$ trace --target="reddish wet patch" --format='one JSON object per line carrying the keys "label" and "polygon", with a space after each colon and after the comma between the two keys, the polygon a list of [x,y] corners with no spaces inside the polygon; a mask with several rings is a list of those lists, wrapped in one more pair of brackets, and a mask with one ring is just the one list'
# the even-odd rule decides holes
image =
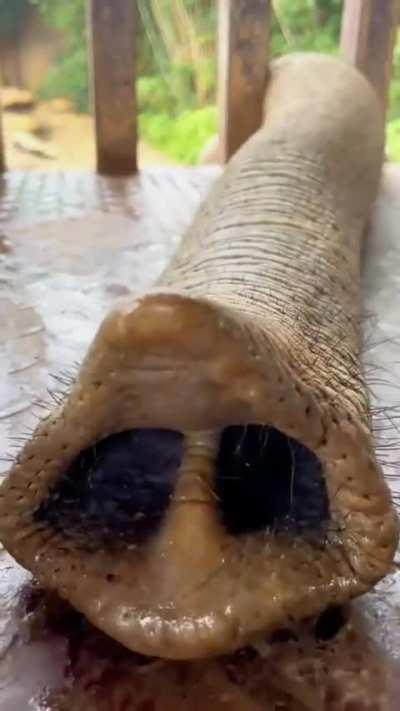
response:
{"label": "reddish wet patch", "polygon": [[[64,681],[56,688],[47,682],[48,691],[35,696],[33,708],[57,711],[184,711],[212,711],[235,710],[242,711],[394,711],[398,710],[400,662],[375,638],[370,626],[371,615],[378,614],[383,621],[390,610],[394,614],[391,597],[399,582],[395,575],[392,580],[388,579],[381,588],[353,606],[349,619],[333,639],[327,642],[316,641],[314,624],[306,624],[299,632],[300,640],[286,639],[244,650],[219,659],[194,662],[167,662],[132,653],[94,628],[78,613],[57,598],[29,585],[21,589],[19,609],[25,608],[30,641],[26,646],[44,644],[50,652],[63,640],[65,652]],[[22,676],[13,682],[23,686],[26,679]]]}

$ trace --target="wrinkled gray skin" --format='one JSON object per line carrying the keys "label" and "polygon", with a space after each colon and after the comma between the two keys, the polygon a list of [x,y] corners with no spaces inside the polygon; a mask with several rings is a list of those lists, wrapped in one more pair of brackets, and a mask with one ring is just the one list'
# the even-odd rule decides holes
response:
{"label": "wrinkled gray skin", "polygon": [[[36,575],[42,584],[58,591],[100,628],[133,650],[173,658],[200,657],[234,649],[263,634],[285,627],[367,590],[389,570],[397,543],[397,524],[390,497],[375,456],[370,429],[368,400],[359,363],[359,291],[361,238],[379,185],[383,148],[383,121],[374,93],[357,72],[334,58],[302,54],[273,63],[263,128],[238,152],[202,207],[174,260],[151,293],[135,301],[125,300],[105,319],[80,370],[78,380],[65,404],[42,423],[0,491],[0,537],[13,555]],[[145,545],[112,553],[105,549],[92,553],[39,525],[31,515],[79,452],[108,435],[128,429],[152,427],[179,430],[185,434],[184,455],[170,506],[158,534]],[[227,425],[269,424],[308,447],[321,461],[329,495],[332,526],[323,545],[289,534],[276,535],[272,531],[233,537],[221,523],[213,487],[220,434]]]}

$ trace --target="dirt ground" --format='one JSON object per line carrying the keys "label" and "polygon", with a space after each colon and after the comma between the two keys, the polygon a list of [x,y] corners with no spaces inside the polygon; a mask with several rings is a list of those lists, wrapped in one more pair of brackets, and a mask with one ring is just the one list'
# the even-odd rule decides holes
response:
{"label": "dirt ground", "polygon": [[[11,169],[41,169],[45,170],[76,169],[89,169],[94,167],[95,161],[94,124],[91,116],[70,111],[56,111],[52,102],[37,104],[32,110],[23,112],[7,110],[3,112],[3,129],[7,167]],[[138,153],[140,166],[174,163],[170,159],[139,140]],[[41,148],[50,155],[39,155],[34,151]]]}

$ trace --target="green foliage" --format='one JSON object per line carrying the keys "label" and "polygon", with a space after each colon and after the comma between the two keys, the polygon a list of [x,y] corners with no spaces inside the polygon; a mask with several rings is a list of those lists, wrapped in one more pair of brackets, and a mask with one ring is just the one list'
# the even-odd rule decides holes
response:
{"label": "green foliage", "polygon": [[196,164],[200,153],[208,139],[217,132],[217,112],[215,106],[207,106],[199,109],[182,111],[176,118],[167,113],[154,113],[142,112],[139,117],[139,127],[142,137],[150,144],[157,148],[161,149],[176,160],[190,164]]}
{"label": "green foliage", "polygon": [[168,84],[163,75],[155,75],[153,76],[144,76],[139,78],[137,82],[137,98],[139,111],[147,113],[165,112],[170,113],[173,109],[173,102]]}
{"label": "green foliage", "polygon": [[400,115],[400,37],[398,33],[398,38],[394,49],[393,68],[389,94],[389,106],[388,117],[389,121],[398,118]]}
{"label": "green foliage", "polygon": [[400,161],[400,36],[395,44],[392,78],[389,94],[389,100],[388,121],[386,135],[386,148],[389,159],[393,161]]}
{"label": "green foliage", "polygon": [[341,0],[276,0],[273,4],[271,51],[272,56],[277,56],[290,51],[310,51],[333,52],[337,51],[340,29],[342,6]]}
{"label": "green foliage", "polygon": [[192,65],[172,65],[166,69],[165,73],[139,77],[137,84],[137,91],[139,110],[147,113],[151,111],[156,112],[167,113],[172,116],[179,114],[182,111],[196,107],[193,70]]}
{"label": "green foliage", "polygon": [[71,97],[78,111],[89,111],[89,87],[87,56],[86,17],[85,0],[31,0],[31,3],[38,7],[48,24],[63,32],[65,44],[65,49],[55,66],[49,72],[39,92],[41,98],[48,99],[64,96]]}
{"label": "green foliage", "polygon": [[190,67],[193,97],[198,106],[208,103],[215,90],[216,23],[215,0],[138,0],[138,6],[145,39],[143,47],[147,44],[151,49],[152,61],[149,62],[148,74],[159,74],[165,76],[176,67]]}
{"label": "green foliage", "polygon": [[39,91],[40,98],[45,99],[50,99],[65,96],[72,99],[77,110],[84,112],[89,112],[88,79],[88,71],[86,51],[83,47],[79,47],[72,52],[61,57],[57,65],[49,71],[45,80]]}
{"label": "green foliage", "polygon": [[84,0],[31,0],[32,4],[37,6],[47,21],[49,25],[63,31],[69,48],[78,47],[82,47],[85,42],[84,32],[86,15]]}
{"label": "green foliage", "polygon": [[389,160],[394,161],[400,161],[400,118],[392,120],[388,122],[386,132],[386,140],[387,144],[386,149]]}

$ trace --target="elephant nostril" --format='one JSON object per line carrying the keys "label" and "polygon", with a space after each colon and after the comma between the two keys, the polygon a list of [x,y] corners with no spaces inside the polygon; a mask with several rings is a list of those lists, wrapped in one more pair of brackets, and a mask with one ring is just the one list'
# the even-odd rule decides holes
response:
{"label": "elephant nostril", "polygon": [[[175,487],[183,454],[183,434],[178,431],[150,429],[134,429],[109,436],[80,453],[34,512],[34,520],[51,526],[88,549],[141,543],[156,532],[162,521]],[[230,533],[238,534],[262,531],[303,530],[322,531],[329,518],[329,503],[321,464],[316,455],[298,442],[270,426],[249,425],[228,427],[223,431],[216,463],[215,489],[223,522]]]}
{"label": "elephant nostril", "polygon": [[100,546],[112,546],[121,542],[130,543],[141,542],[154,533],[161,522],[175,485],[182,457],[183,435],[179,432],[167,430],[137,429],[112,435],[100,441],[80,454],[70,466],[61,479],[34,513],[34,519],[52,526],[67,536],[72,536],[88,548],[96,548]]}
{"label": "elephant nostril", "polygon": [[248,425],[227,427],[223,432],[217,461],[216,484],[216,493],[219,499],[222,519],[228,530],[235,535],[265,530],[277,531],[290,530],[297,532],[310,530],[322,532],[329,517],[329,501],[321,463],[315,454],[297,441],[270,426]]}
{"label": "elephant nostril", "polygon": [[318,641],[328,641],[334,638],[345,625],[347,621],[347,616],[343,607],[338,606],[334,606],[325,610],[318,618],[315,625],[315,636]]}

